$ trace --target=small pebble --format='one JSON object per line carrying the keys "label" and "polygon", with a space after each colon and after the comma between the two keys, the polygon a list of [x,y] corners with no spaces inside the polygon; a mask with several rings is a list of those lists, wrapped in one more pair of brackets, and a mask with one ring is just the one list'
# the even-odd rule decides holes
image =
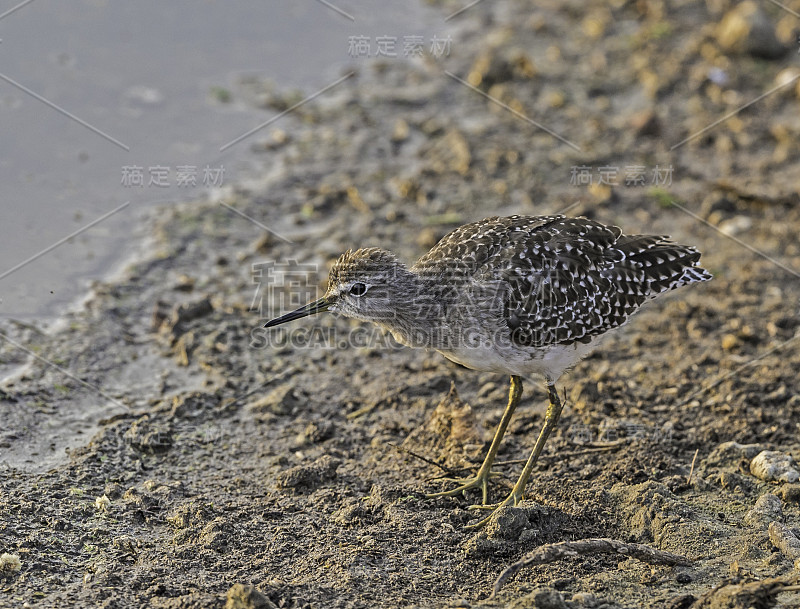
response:
{"label": "small pebble", "polygon": [[750,462],[750,470],[753,475],[761,480],[794,483],[800,481],[800,473],[796,467],[796,463],[790,455],[776,451],[762,451]]}
{"label": "small pebble", "polygon": [[15,554],[3,553],[0,557],[0,572],[15,572],[21,570],[21,562],[19,556]]}
{"label": "small pebble", "polygon": [[762,528],[766,529],[770,522],[782,519],[782,501],[776,496],[769,493],[764,493],[756,502],[754,506],[744,517],[744,522],[756,528]]}
{"label": "small pebble", "polygon": [[398,119],[394,125],[392,134],[391,139],[395,142],[401,142],[407,139],[409,134],[409,127],[407,122],[402,119]]}
{"label": "small pebble", "polygon": [[727,219],[720,223],[719,230],[724,234],[730,236],[734,236],[750,229],[752,225],[752,221],[748,216],[738,215],[731,218]]}
{"label": "small pebble", "polygon": [[722,346],[723,350],[728,351],[732,351],[736,349],[741,345],[741,341],[733,334],[725,334],[722,339]]}
{"label": "small pebble", "polygon": [[800,484],[796,483],[784,484],[775,492],[784,502],[791,503],[800,503]]}
{"label": "small pebble", "polygon": [[111,501],[105,494],[96,498],[95,502],[95,506],[97,510],[103,512],[107,512],[111,505]]}

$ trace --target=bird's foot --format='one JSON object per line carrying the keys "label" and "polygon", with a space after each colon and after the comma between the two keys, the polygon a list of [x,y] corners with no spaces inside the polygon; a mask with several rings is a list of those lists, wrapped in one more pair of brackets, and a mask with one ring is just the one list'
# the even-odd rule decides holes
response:
{"label": "bird's foot", "polygon": [[453,496],[457,495],[474,488],[480,488],[482,492],[482,501],[484,505],[488,502],[488,483],[493,474],[488,470],[486,472],[480,470],[476,476],[468,478],[444,478],[443,481],[459,484],[456,488],[449,490],[424,495],[427,498],[433,498]]}
{"label": "bird's foot", "polygon": [[469,506],[468,510],[486,510],[490,511],[490,514],[477,522],[467,525],[466,528],[471,529],[479,529],[485,526],[493,517],[497,510],[507,505],[510,505],[515,507],[523,501],[523,494],[521,490],[519,492],[515,487],[507,497],[501,502],[497,504],[487,505],[473,505]]}

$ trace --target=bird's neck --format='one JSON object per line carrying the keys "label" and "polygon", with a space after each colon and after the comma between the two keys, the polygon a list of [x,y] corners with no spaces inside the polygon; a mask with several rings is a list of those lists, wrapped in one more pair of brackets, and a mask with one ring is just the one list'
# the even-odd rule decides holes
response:
{"label": "bird's neck", "polygon": [[446,286],[436,277],[429,274],[418,274],[403,268],[397,281],[393,287],[391,299],[391,315],[377,323],[390,331],[398,342],[412,347],[441,348],[447,341],[445,320],[448,303],[445,293]]}

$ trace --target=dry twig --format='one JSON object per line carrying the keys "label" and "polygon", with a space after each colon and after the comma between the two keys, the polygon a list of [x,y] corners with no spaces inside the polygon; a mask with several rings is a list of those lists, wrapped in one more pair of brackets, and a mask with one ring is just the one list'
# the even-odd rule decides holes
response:
{"label": "dry twig", "polygon": [[701,609],[710,609],[718,607],[775,607],[777,595],[785,592],[796,591],[798,587],[796,577],[780,577],[744,582],[738,577],[723,582],[705,593],[692,604],[692,608]]}
{"label": "dry twig", "polygon": [[594,538],[575,541],[570,541],[544,545],[538,548],[504,570],[495,582],[491,598],[495,597],[506,581],[524,567],[552,562],[574,556],[587,554],[616,553],[635,558],[644,562],[651,563],[673,565],[687,565],[692,563],[685,557],[652,548],[641,544],[627,543],[605,538]]}
{"label": "dry twig", "polygon": [[695,467],[696,462],[699,452],[699,447],[695,452],[691,465],[690,471],[687,480],[687,484],[690,485]]}
{"label": "dry twig", "polygon": [[386,444],[391,447],[401,452],[403,452],[417,459],[434,466],[444,471],[447,475],[452,476],[455,474],[455,470],[450,468],[424,456],[403,447],[387,441]]}

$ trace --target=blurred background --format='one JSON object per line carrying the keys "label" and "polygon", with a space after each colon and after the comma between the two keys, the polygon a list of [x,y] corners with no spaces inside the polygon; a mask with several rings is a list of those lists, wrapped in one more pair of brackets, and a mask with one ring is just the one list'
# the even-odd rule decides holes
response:
{"label": "blurred background", "polygon": [[[367,37],[417,35],[425,38],[447,27],[440,16],[418,2],[387,4],[378,11],[366,1],[347,2],[347,11],[316,0],[298,2],[190,1],[126,3],[97,0],[58,3],[5,1],[0,8],[0,183],[0,317],[44,320],[54,317],[86,292],[90,278],[99,278],[126,259],[140,212],[148,207],[207,197],[212,189],[242,180],[252,171],[249,152],[256,138],[245,139],[221,152],[221,147],[342,76],[347,65],[359,61],[350,45],[350,36]],[[19,266],[80,229],[86,229],[36,260]]]}

